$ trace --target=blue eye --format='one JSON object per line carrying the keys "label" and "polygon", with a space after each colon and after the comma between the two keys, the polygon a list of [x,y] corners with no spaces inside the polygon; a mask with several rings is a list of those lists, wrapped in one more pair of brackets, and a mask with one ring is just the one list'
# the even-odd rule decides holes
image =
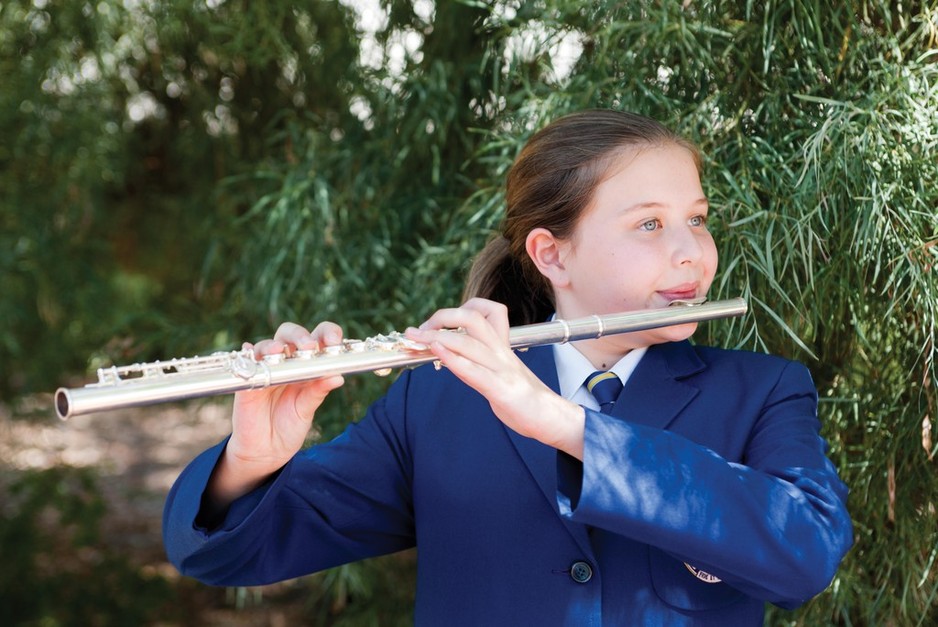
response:
{"label": "blue eye", "polygon": [[689,220],[689,224],[694,227],[705,226],[707,223],[707,216],[703,215],[698,215],[693,217]]}
{"label": "blue eye", "polygon": [[656,230],[661,227],[659,220],[655,219],[650,219],[640,224],[639,229],[643,231],[652,231]]}

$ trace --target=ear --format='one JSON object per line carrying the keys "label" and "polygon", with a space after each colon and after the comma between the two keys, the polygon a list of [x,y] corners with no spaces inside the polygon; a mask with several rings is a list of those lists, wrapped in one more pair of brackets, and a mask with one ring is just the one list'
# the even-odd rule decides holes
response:
{"label": "ear", "polygon": [[570,282],[563,262],[566,250],[569,248],[569,244],[557,238],[548,230],[544,228],[536,228],[528,233],[526,240],[526,252],[540,272],[551,283],[554,288],[564,287]]}

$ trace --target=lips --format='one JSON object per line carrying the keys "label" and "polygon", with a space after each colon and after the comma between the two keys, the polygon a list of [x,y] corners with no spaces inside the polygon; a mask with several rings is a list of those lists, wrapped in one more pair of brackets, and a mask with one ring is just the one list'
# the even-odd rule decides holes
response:
{"label": "lips", "polygon": [[691,284],[689,283],[680,285],[664,290],[659,290],[657,293],[663,298],[670,302],[677,300],[689,300],[697,297],[697,284]]}

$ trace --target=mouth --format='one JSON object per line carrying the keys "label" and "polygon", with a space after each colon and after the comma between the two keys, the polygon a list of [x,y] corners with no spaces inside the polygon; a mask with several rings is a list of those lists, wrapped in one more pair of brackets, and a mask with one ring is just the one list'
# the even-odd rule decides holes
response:
{"label": "mouth", "polygon": [[698,289],[696,284],[683,284],[664,290],[660,290],[656,293],[669,303],[677,300],[690,301],[697,299],[698,295]]}

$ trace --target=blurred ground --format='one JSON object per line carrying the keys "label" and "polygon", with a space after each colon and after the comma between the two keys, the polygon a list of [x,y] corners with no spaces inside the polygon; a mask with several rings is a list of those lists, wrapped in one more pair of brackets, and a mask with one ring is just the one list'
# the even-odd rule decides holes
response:
{"label": "blurred ground", "polygon": [[100,541],[116,549],[142,571],[160,575],[169,581],[186,607],[185,619],[157,623],[161,625],[216,625],[275,626],[301,623],[302,592],[294,582],[255,589],[226,590],[208,587],[180,577],[166,560],[161,541],[161,513],[165,495],[182,468],[198,453],[222,439],[229,431],[230,401],[195,402],[116,411],[76,417],[66,422],[58,420],[51,408],[51,397],[31,400],[33,407],[18,408],[16,418],[0,404],[0,470],[7,479],[26,472],[62,466],[73,468],[94,467],[98,486],[107,504]]}

